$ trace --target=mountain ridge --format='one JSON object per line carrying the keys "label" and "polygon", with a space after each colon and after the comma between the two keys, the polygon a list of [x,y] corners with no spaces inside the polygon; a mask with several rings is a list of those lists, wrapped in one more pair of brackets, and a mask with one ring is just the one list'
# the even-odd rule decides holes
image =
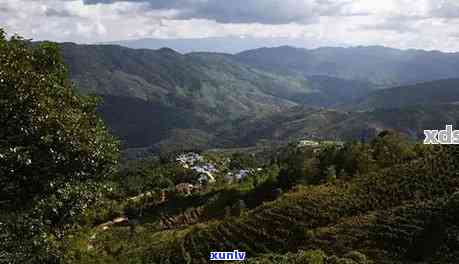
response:
{"label": "mountain ridge", "polygon": [[401,50],[379,46],[341,48],[332,48],[328,47],[309,50],[307,49],[284,46],[272,48],[263,48],[242,52],[235,55],[239,60],[255,67],[270,71],[301,75],[305,77],[313,75],[324,75],[338,78],[369,81],[384,88],[400,85],[404,85],[449,78],[459,78],[459,73],[453,69],[459,68],[459,53],[446,53],[435,51],[411,50]]}
{"label": "mountain ridge", "polygon": [[[438,128],[439,124],[431,121],[436,118],[433,113],[442,108],[441,103],[453,103],[449,101],[435,100],[432,105],[426,108],[428,118],[421,118],[418,112],[405,110],[424,100],[431,100],[431,88],[436,82],[414,85],[418,92],[411,100],[409,88],[381,89],[381,85],[365,80],[345,79],[328,75],[306,75],[300,72],[291,72],[292,68],[303,66],[297,53],[304,54],[304,50],[286,46],[274,49],[287,51],[275,54],[265,59],[274,63],[281,62],[287,64],[285,73],[276,69],[279,65],[273,64],[271,69],[259,66],[257,50],[253,51],[257,58],[251,62],[244,61],[252,56],[233,55],[222,53],[200,52],[181,54],[169,48],[154,50],[142,49],[136,50],[114,45],[81,45],[65,43],[60,45],[65,61],[69,66],[71,76],[82,93],[100,95],[109,99],[99,109],[114,133],[120,137],[126,147],[164,146],[168,142],[181,142],[186,145],[194,140],[205,148],[207,144],[214,147],[254,144],[261,138],[271,139],[311,137],[324,138],[339,138],[350,139],[370,136],[383,129],[396,129],[417,138],[420,128],[426,128],[433,124]],[[424,120],[412,131],[386,118],[394,113],[409,120],[409,116]],[[328,68],[320,63],[334,57],[334,53],[328,54],[329,48],[322,48],[317,51],[325,56],[305,53],[318,63],[318,68]],[[445,94],[456,94],[454,83],[444,88]],[[375,49],[397,54],[404,51],[379,47],[371,47]],[[378,108],[392,103],[395,112]],[[395,98],[407,101],[395,105]],[[356,48],[340,48],[352,53]],[[371,53],[368,48],[362,48],[362,52]],[[445,116],[456,111],[449,109]],[[156,121],[150,120],[154,116],[160,117]],[[455,62],[455,53],[449,61]],[[402,121],[395,115],[394,120]],[[390,58],[389,63],[397,63]],[[132,111],[123,111],[129,107]],[[383,55],[371,54],[376,57]],[[444,81],[439,81],[442,87]],[[452,96],[442,96],[448,99]]]}

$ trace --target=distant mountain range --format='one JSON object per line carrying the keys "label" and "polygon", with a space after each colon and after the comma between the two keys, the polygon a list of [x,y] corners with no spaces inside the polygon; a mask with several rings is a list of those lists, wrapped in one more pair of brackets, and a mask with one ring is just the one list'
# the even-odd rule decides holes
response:
{"label": "distant mountain range", "polygon": [[[408,50],[404,51],[380,47],[326,48],[311,50],[288,47],[268,48],[246,51],[235,55],[220,53],[194,53],[182,54],[167,48],[156,50],[127,48],[114,45],[78,45],[70,43],[59,44],[65,61],[69,66],[70,74],[81,93],[100,95],[105,99],[99,110],[112,131],[121,138],[126,148],[176,146],[188,145],[195,148],[255,144],[259,139],[276,140],[285,140],[304,137],[317,138],[352,139],[370,137],[382,129],[395,129],[415,138],[422,136],[422,129],[444,127],[445,122],[457,124],[459,91],[459,61],[459,54]],[[384,89],[393,86],[397,88]]]}
{"label": "distant mountain range", "polygon": [[351,80],[368,81],[385,88],[394,86],[412,84],[450,78],[459,78],[459,53],[444,53],[436,51],[408,50],[401,50],[377,46],[345,48],[322,48],[310,50],[284,46],[275,48],[264,48],[242,52],[236,55],[240,61],[258,68],[275,72],[299,75],[305,77],[317,75],[322,75]]}
{"label": "distant mountain range", "polygon": [[173,49],[181,53],[200,52],[213,52],[233,54],[261,47],[275,47],[285,45],[291,45],[303,47],[308,44],[303,39],[285,38],[258,38],[242,36],[232,36],[228,37],[218,37],[178,39],[160,39],[150,38],[127,40],[109,42],[100,44],[110,44],[119,45],[135,49],[160,49],[165,47]]}

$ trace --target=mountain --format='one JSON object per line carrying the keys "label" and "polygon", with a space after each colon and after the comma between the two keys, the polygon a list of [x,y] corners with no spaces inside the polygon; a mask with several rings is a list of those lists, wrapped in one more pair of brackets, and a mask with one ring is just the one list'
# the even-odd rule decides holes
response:
{"label": "mountain", "polygon": [[399,108],[418,105],[418,106],[434,104],[451,103],[455,103],[459,102],[459,79],[447,79],[445,80],[441,80],[400,87],[376,91],[369,94],[369,96],[364,98],[358,103],[356,107],[361,109],[382,108]]}
{"label": "mountain", "polygon": [[235,56],[242,62],[271,72],[295,74],[307,77],[317,75],[322,75],[345,79],[367,81],[374,83],[382,87],[389,87],[450,78],[458,78],[459,74],[457,70],[459,66],[459,53],[444,53],[437,51],[409,50],[400,50],[378,46],[343,48],[326,47],[311,50],[286,46],[272,48],[263,48],[241,52]]}
{"label": "mountain", "polygon": [[294,107],[286,111],[257,119],[247,119],[235,124],[233,128],[225,131],[219,138],[225,138],[240,145],[249,146],[254,145],[261,140],[285,142],[301,139],[330,140],[370,140],[384,130],[397,131],[412,139],[420,140],[424,138],[423,130],[444,129],[447,124],[459,127],[459,104],[444,104],[436,105],[430,105],[388,109],[377,109],[370,111],[343,111],[334,109],[299,107]]}
{"label": "mountain", "polygon": [[[215,124],[250,116],[262,116],[285,110],[301,102],[300,98],[314,92],[305,78],[279,75],[262,71],[235,61],[230,55],[213,53],[194,53],[184,55],[170,49],[150,50],[137,50],[111,45],[78,45],[70,43],[61,43],[60,48],[65,62],[68,66],[71,78],[81,93],[103,96],[105,102],[100,107],[100,112],[114,134],[121,138],[125,147],[142,147],[160,144],[162,140],[171,141],[188,131],[202,139],[201,134],[212,132]],[[182,129],[179,134],[173,129]]]}
{"label": "mountain", "polygon": [[308,79],[300,76],[268,72],[240,62],[233,55],[218,53],[196,53],[182,54],[167,48],[157,50],[131,49],[114,45],[79,45],[71,43],[61,43],[60,47],[65,62],[68,66],[71,78],[82,93],[102,96],[105,102],[100,106],[100,111],[113,133],[120,137],[126,147],[142,147],[160,144],[164,139],[167,143],[178,138],[176,129],[180,129],[180,136],[189,132],[201,139],[203,134],[212,134],[218,129],[235,120],[249,118],[258,118],[285,111],[294,106],[303,105],[318,107],[332,107],[351,102],[366,95],[375,88],[370,82],[347,80],[324,76],[313,76]]}
{"label": "mountain", "polygon": [[107,95],[101,95],[102,102],[97,109],[109,127],[112,133],[118,136],[124,144],[124,147],[132,148],[150,146],[160,141],[166,137],[171,130],[184,129],[190,129],[196,127],[206,129],[206,121],[196,113],[188,109],[149,102],[138,98]]}
{"label": "mountain", "polygon": [[236,118],[246,115],[270,113],[290,107],[297,104],[291,99],[311,92],[308,82],[303,78],[277,75],[252,68],[237,62],[225,54],[207,53],[195,53],[183,55],[170,49],[150,50],[135,50],[118,46],[102,45],[80,45],[65,43],[61,47],[65,62],[69,65],[71,77],[82,92],[107,95],[132,97],[176,107],[183,107],[198,112],[210,120],[221,118]]}
{"label": "mountain", "polygon": [[367,81],[349,80],[326,76],[311,76],[307,78],[312,88],[315,92],[310,94],[304,95],[296,101],[303,105],[309,106],[324,107],[341,108],[345,105],[353,104],[357,101],[361,100],[377,89],[377,86]]}
{"label": "mountain", "polygon": [[[131,49],[114,45],[78,45],[64,42],[60,47],[72,79],[83,94],[98,94],[105,100],[98,109],[112,131],[121,139],[125,148],[138,148],[153,147],[156,151],[171,145],[177,148],[201,148],[234,146],[255,144],[261,139],[286,141],[300,138],[335,139],[351,139],[370,138],[383,129],[398,130],[414,138],[421,138],[423,129],[443,128],[447,121],[456,125],[457,104],[441,105],[456,102],[459,97],[456,87],[458,79],[451,79],[381,90],[382,83],[413,81],[410,75],[414,68],[427,67],[421,63],[427,56],[438,57],[430,67],[430,73],[415,75],[419,80],[440,76],[453,75],[456,54],[449,54],[419,51],[402,51],[378,47],[305,50],[286,47],[249,51],[236,55],[206,52],[183,54],[167,48],[157,50]],[[378,84],[371,83],[381,76],[392,76]],[[435,66],[443,61],[441,68],[449,67],[442,75]],[[432,104],[428,107],[416,108],[418,104]],[[420,64],[410,68],[407,63]],[[329,71],[330,67],[335,68],[333,73]]]}
{"label": "mountain", "polygon": [[106,43],[104,44],[110,44],[119,45],[135,49],[159,49],[165,47],[170,48],[182,53],[199,52],[213,52],[235,54],[247,50],[263,47],[273,47],[290,44],[291,45],[303,46],[307,43],[300,39],[286,38],[259,38],[240,36],[232,36],[230,37],[217,37],[199,38],[177,39],[157,39],[151,38],[128,40],[117,41]]}

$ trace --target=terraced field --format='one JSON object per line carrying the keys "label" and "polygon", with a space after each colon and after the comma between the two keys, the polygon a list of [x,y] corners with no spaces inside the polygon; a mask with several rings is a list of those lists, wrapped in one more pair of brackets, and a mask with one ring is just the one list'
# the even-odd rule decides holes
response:
{"label": "terraced field", "polygon": [[[297,186],[274,201],[264,203],[237,216],[210,219],[199,223],[189,222],[178,228],[172,224],[170,230],[160,231],[150,223],[143,223],[130,231],[126,228],[116,228],[106,233],[107,239],[101,236],[95,244],[94,254],[113,257],[113,252],[117,252],[118,262],[130,260],[130,256],[141,256],[141,261],[125,263],[209,263],[209,254],[213,251],[245,251],[250,263],[345,263],[352,264],[370,263],[411,264],[431,263],[446,264],[455,262],[459,257],[459,192],[459,179],[457,164],[459,156],[454,148],[439,151],[433,148],[416,159],[407,161],[379,171],[357,176],[351,181],[330,183],[314,186]],[[109,245],[105,242],[109,239],[118,243]]]}
{"label": "terraced field", "polygon": [[[403,241],[400,236],[407,235],[406,241],[420,240],[418,236],[431,227],[431,220],[448,222],[448,228],[454,229],[458,227],[450,220],[451,211],[446,202],[459,186],[456,173],[442,170],[453,161],[436,157],[430,161],[439,165],[433,167],[425,162],[414,161],[402,166],[392,168],[381,174],[369,175],[358,178],[350,184],[326,185],[307,187],[300,187],[276,201],[262,205],[239,218],[232,218],[206,225],[191,228],[185,236],[164,246],[164,256],[177,252],[171,259],[161,259],[155,254],[162,249],[153,248],[147,258],[152,263],[167,263],[167,261],[180,261],[178,263],[207,263],[207,259],[211,251],[231,251],[236,249],[247,252],[248,256],[255,257],[276,252],[276,254],[288,253],[292,248],[319,249],[344,255],[353,250],[359,250],[375,259],[402,259],[408,254],[387,246],[383,241]],[[459,246],[453,243],[452,249]],[[458,253],[453,250],[452,256]],[[434,252],[427,257],[435,256]],[[423,223],[416,219],[424,219]]]}

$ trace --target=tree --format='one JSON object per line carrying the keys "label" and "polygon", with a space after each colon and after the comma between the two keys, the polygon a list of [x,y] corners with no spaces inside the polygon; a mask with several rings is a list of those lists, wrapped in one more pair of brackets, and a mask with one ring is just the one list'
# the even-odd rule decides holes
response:
{"label": "tree", "polygon": [[414,145],[410,145],[410,143],[405,140],[398,134],[394,132],[388,131],[383,131],[371,142],[371,146],[373,150],[373,156],[376,162],[379,166],[383,168],[388,167],[406,162],[414,158],[415,156]]}
{"label": "tree", "polygon": [[34,45],[16,36],[6,40],[4,31],[0,29],[0,201],[3,205],[7,203],[14,208],[27,206],[29,201],[48,195],[70,181],[82,181],[102,178],[112,173],[118,158],[118,143],[110,136],[96,112],[97,99],[78,95],[73,88],[57,48],[54,44],[48,43]]}
{"label": "tree", "polygon": [[0,28],[0,209],[1,213],[0,218],[0,263],[58,263],[60,256],[58,242],[77,222],[89,207],[101,202],[106,178],[114,172],[119,157],[118,143],[107,131],[96,112],[97,99],[78,95],[70,82],[66,68],[55,45],[47,42],[37,45],[16,36],[8,39]]}
{"label": "tree", "polygon": [[319,181],[319,170],[316,155],[313,149],[309,148],[301,148],[294,145],[290,145],[281,155],[281,160],[279,161],[281,169],[279,173],[278,182],[282,188],[288,189],[299,183],[308,184],[317,184]]}
{"label": "tree", "polygon": [[236,169],[240,170],[243,169],[254,168],[256,165],[256,161],[253,155],[245,153],[241,153],[237,152],[239,153],[235,153],[231,156],[231,160],[229,166],[230,169]]}
{"label": "tree", "polygon": [[357,174],[365,174],[369,172],[373,171],[377,169],[374,159],[373,160],[372,150],[368,144],[357,142],[353,142],[347,144],[336,153],[335,161],[337,174],[343,176],[341,175],[353,176]]}

